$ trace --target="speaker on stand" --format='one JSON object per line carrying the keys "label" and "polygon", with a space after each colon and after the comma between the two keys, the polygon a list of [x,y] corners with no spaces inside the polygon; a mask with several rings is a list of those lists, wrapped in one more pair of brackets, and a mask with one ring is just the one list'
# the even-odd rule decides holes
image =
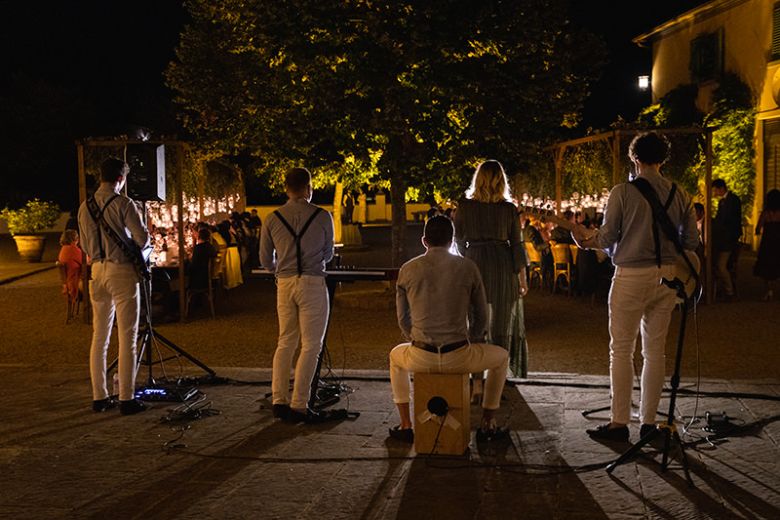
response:
{"label": "speaker on stand", "polygon": [[126,161],[131,169],[127,179],[127,196],[136,201],[166,201],[165,149],[164,145],[148,144],[128,144],[126,151]]}

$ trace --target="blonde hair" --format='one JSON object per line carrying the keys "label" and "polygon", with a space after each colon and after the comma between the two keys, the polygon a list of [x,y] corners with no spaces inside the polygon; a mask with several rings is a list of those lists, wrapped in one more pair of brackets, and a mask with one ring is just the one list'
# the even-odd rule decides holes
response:
{"label": "blonde hair", "polygon": [[495,203],[504,201],[511,202],[511,194],[506,175],[501,163],[495,160],[486,160],[478,165],[472,179],[471,185],[466,192],[466,198],[482,202]]}
{"label": "blonde hair", "polygon": [[68,245],[75,243],[78,239],[78,232],[73,229],[66,229],[62,234],[59,242],[61,246]]}

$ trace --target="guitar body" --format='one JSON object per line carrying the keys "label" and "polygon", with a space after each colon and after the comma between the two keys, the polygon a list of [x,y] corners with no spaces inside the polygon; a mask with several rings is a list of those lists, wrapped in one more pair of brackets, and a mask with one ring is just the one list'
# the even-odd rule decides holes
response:
{"label": "guitar body", "polygon": [[[693,298],[697,293],[699,289],[699,277],[701,270],[701,264],[698,255],[692,251],[685,251],[684,253],[690,263],[690,267],[683,255],[678,255],[675,266],[675,277],[683,283],[684,287],[684,291],[688,299]],[[695,274],[691,269],[691,265],[695,269]]]}

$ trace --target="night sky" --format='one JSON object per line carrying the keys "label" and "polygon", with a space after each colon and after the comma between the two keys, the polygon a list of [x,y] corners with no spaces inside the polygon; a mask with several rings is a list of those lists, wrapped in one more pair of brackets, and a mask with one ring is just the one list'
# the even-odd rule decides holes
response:
{"label": "night sky", "polygon": [[[127,0],[60,2],[20,1],[0,0],[0,123],[0,206],[20,205],[33,194],[58,202],[68,209],[77,205],[74,139],[89,136],[105,136],[125,133],[131,125],[142,125],[162,134],[175,134],[178,130],[169,92],[163,84],[162,72],[172,57],[185,17],[180,0]],[[634,118],[639,108],[649,103],[649,92],[639,92],[636,86],[636,75],[650,73],[651,51],[634,46],[631,39],[664,21],[704,2],[700,0],[670,0],[647,2],[608,0],[572,0],[571,21],[603,37],[609,50],[609,62],[586,105],[581,134],[589,127],[605,128],[620,115],[629,120]]]}

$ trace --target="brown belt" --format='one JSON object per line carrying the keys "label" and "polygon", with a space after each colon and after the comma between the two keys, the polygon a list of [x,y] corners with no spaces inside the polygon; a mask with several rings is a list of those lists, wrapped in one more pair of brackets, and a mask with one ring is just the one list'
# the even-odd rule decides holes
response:
{"label": "brown belt", "polygon": [[417,348],[430,352],[434,353],[443,354],[451,352],[456,350],[468,344],[468,340],[464,340],[444,345],[440,347],[416,341],[412,341],[412,345]]}

